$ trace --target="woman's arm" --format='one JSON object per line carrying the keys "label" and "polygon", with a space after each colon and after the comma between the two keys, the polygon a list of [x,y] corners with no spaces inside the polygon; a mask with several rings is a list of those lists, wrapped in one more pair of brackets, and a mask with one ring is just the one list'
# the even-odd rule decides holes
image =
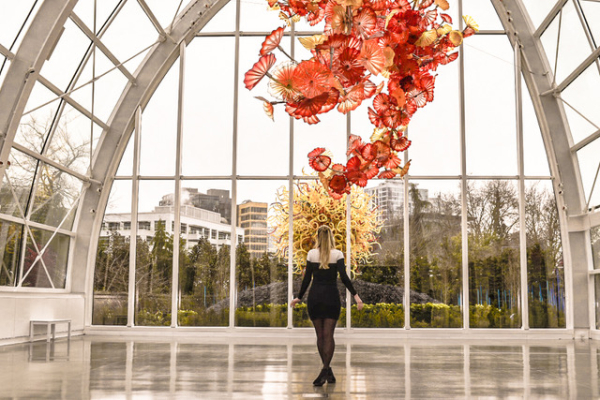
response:
{"label": "woman's arm", "polygon": [[290,304],[290,307],[294,308],[297,304],[301,302],[303,300],[301,300],[305,293],[308,288],[309,285],[312,278],[312,274],[313,270],[311,262],[307,262],[305,273],[301,286],[300,290],[296,298],[294,298]]}
{"label": "woman's arm", "polygon": [[347,274],[343,258],[339,258],[337,262],[337,266],[338,272],[342,281],[347,288],[353,296],[357,304],[357,309],[360,311],[363,307],[363,303],[360,297],[357,293],[352,284],[352,283]]}
{"label": "woman's arm", "polygon": [[344,260],[345,259],[341,258],[337,260],[336,264],[337,268],[340,278],[346,287],[354,297],[358,294],[357,293],[352,284],[352,283],[347,274],[346,271]]}

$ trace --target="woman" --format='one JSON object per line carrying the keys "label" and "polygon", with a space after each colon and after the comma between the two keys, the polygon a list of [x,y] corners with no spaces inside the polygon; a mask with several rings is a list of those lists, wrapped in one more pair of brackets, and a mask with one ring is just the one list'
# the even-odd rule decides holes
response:
{"label": "woman", "polygon": [[299,294],[290,304],[292,308],[300,303],[312,279],[313,281],[307,303],[308,312],[314,326],[317,337],[317,345],[320,356],[324,366],[312,385],[321,386],[326,382],[333,384],[336,380],[330,365],[335,350],[334,331],[341,309],[340,296],[337,286],[337,278],[338,272],[342,281],[354,297],[359,311],[363,308],[363,304],[346,273],[345,268],[343,253],[335,248],[335,240],[331,230],[328,226],[324,225],[318,228],[316,245],[314,249],[310,250],[307,256],[307,263],[304,277]]}

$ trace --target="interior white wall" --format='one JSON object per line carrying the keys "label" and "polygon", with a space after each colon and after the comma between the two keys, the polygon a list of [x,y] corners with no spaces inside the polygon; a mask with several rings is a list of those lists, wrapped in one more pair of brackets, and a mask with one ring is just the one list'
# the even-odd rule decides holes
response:
{"label": "interior white wall", "polygon": [[[59,293],[55,294],[25,293],[0,293],[0,345],[23,342],[29,340],[29,321],[37,319],[70,319],[72,334],[77,334],[83,332],[84,314],[84,303],[85,299],[83,294],[69,294]],[[67,331],[67,324],[60,324],[56,326],[57,336]],[[36,327],[36,333],[41,335],[46,327]]]}

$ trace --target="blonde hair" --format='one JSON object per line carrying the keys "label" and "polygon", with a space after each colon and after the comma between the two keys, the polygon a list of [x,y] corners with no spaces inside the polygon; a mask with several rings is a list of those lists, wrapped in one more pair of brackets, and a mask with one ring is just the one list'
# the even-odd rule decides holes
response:
{"label": "blonde hair", "polygon": [[335,248],[335,241],[332,230],[328,225],[323,225],[318,228],[317,233],[317,238],[316,242],[315,249],[319,249],[320,269],[329,269],[330,251]]}

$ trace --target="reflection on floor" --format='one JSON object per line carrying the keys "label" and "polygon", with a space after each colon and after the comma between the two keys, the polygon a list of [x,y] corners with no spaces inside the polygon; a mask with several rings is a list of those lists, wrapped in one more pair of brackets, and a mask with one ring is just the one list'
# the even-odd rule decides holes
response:
{"label": "reflection on floor", "polygon": [[123,339],[108,337],[91,336],[74,338],[69,344],[66,340],[0,347],[0,399],[293,399],[316,398],[347,399],[387,399],[412,398],[425,399],[478,398],[589,399],[599,398],[600,341],[441,341],[358,339],[339,340],[332,365],[337,378],[337,384],[314,388],[311,383],[319,371],[318,355],[312,339],[271,338]]}

